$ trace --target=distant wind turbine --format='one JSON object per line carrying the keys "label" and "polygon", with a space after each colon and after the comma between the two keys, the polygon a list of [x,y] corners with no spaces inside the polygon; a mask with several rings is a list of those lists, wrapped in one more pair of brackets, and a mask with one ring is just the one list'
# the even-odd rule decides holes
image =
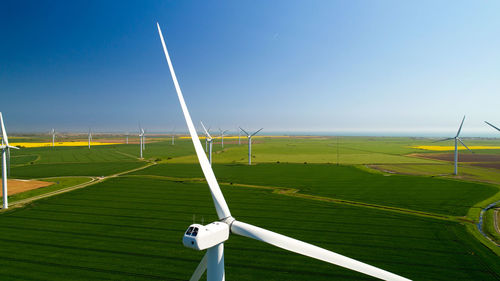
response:
{"label": "distant wind turbine", "polygon": [[224,130],[223,132],[223,130],[219,128],[220,133],[221,137],[221,147],[224,148],[224,134],[229,130]]}
{"label": "distant wind turbine", "polygon": [[497,130],[500,131],[500,129],[492,124],[486,121],[484,121],[485,123]]}
{"label": "distant wind turbine", "polygon": [[56,146],[55,145],[55,129],[53,128],[51,132],[52,134],[52,147]]}
{"label": "distant wind turbine", "polygon": [[395,280],[408,281],[406,278],[319,247],[249,224],[237,220],[232,216],[211,166],[205,154],[185,102],[172,65],[159,25],[157,23],[159,35],[184,117],[202,170],[208,184],[219,220],[207,225],[191,224],[183,236],[183,244],[187,247],[197,250],[207,250],[205,254],[192,276],[190,280],[198,281],[207,270],[207,281],[225,281],[224,253],[224,243],[230,238],[230,234],[234,234],[264,242],[279,248],[333,264],[384,280]]}
{"label": "distant wind turbine", "polygon": [[143,139],[144,131],[141,127],[139,132],[140,144],[140,159],[144,158],[143,157]]}
{"label": "distant wind turbine", "polygon": [[0,111],[0,119],[2,135],[2,144],[0,147],[2,151],[2,189],[3,205],[3,209],[7,209],[8,207],[8,199],[7,178],[7,158],[9,154],[10,156],[10,149],[20,149],[12,145],[11,147],[9,144],[8,139],[4,124],[2,113]]}
{"label": "distant wind turbine", "polygon": [[209,130],[207,130],[202,122],[200,121],[201,124],[204,130],[205,134],[205,139],[208,143],[208,148],[209,162],[211,166],[212,164],[212,145],[213,139],[209,133]]}
{"label": "distant wind turbine", "polygon": [[89,127],[88,140],[88,147],[90,150],[91,146],[92,136],[91,130]]}
{"label": "distant wind turbine", "polygon": [[171,137],[172,145],[176,144],[175,143],[175,137],[174,132],[175,134],[176,127],[174,127],[173,131],[172,129]]}
{"label": "distant wind turbine", "polygon": [[464,116],[461,123],[456,135],[454,136],[456,137],[446,138],[441,140],[435,141],[438,142],[450,140],[454,140],[455,144],[454,161],[454,175],[458,175],[458,142],[459,142],[468,150],[472,152],[464,143],[459,136],[465,119],[465,116]]}
{"label": "distant wind turbine", "polygon": [[129,132],[126,132],[126,144],[130,143],[128,142],[129,140]]}
{"label": "distant wind turbine", "polygon": [[262,128],[258,130],[252,134],[250,134],[240,127],[239,128],[247,135],[248,141],[248,165],[251,165],[251,149],[252,137],[262,130],[264,128]]}

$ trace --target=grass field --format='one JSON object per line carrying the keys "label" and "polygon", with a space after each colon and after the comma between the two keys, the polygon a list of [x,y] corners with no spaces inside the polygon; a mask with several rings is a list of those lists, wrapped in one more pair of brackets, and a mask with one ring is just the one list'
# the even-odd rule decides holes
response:
{"label": "grass field", "polygon": [[[416,280],[500,280],[499,256],[479,242],[471,222],[458,220],[455,216],[466,216],[475,221],[480,208],[498,195],[500,180],[499,171],[463,164],[460,168],[464,175],[460,177],[450,177],[450,162],[411,157],[413,153],[428,153],[410,146],[431,144],[431,140],[414,138],[343,137],[339,138],[274,138],[261,137],[253,145],[255,166],[246,166],[246,144],[227,143],[223,151],[218,143],[214,144],[214,169],[222,187],[232,213],[237,219],[312,243]],[[33,202],[27,206],[0,213],[0,227],[4,236],[0,240],[0,275],[2,280],[187,280],[204,254],[181,246],[182,234],[192,221],[208,223],[217,219],[206,183],[191,180],[202,177],[190,140],[176,140],[174,147],[166,140],[148,143],[144,153],[145,159],[159,164],[77,190]],[[62,188],[88,180],[85,176],[107,176],[145,166],[147,162],[138,160],[138,144],[94,147],[90,150],[83,147],[31,148],[12,152],[11,178],[83,177],[51,179],[60,183],[46,188]],[[232,235],[225,247],[227,280],[296,280],[369,279],[364,276],[338,267],[297,255],[254,241]],[[499,140],[466,140],[477,145],[499,145]],[[412,210],[447,215],[438,219],[411,213]],[[318,198],[351,200],[359,205],[325,201]],[[388,174],[379,170],[396,170],[413,175]],[[403,208],[409,212],[395,212],[383,207]],[[278,192],[297,189],[298,193]],[[25,198],[35,195],[20,193]],[[361,204],[377,204],[374,208]],[[34,193],[48,192],[42,188]],[[311,197],[296,197],[304,193]]]}
{"label": "grass field", "polygon": [[[453,215],[465,215],[470,207],[475,203],[495,194],[498,189],[488,185],[469,183],[460,181],[401,175],[385,175],[367,172],[351,166],[324,165],[310,164],[259,164],[254,166],[240,165],[221,165],[213,166],[219,181],[224,182],[294,188],[299,189],[303,193],[378,204]],[[160,164],[132,173],[135,174],[193,178],[204,178],[198,164]]]}
{"label": "grass field", "polygon": [[[180,241],[183,233],[195,214],[199,223],[203,216],[206,222],[215,220],[215,213],[205,184],[188,184],[134,177],[112,179],[100,184],[34,203],[31,207],[12,211],[0,217],[0,226],[4,234],[0,242],[0,274],[7,280],[90,280],[106,279],[125,280],[187,280],[203,254],[183,247]],[[223,188],[233,213],[240,220],[305,240],[415,279],[440,280],[496,280],[500,269],[491,252],[469,237],[459,223],[441,222],[408,216],[343,206],[286,197],[260,190],[240,188]],[[226,247],[227,278],[241,280],[329,280],[337,278],[365,279],[362,275],[283,251],[248,239],[232,236]]]}

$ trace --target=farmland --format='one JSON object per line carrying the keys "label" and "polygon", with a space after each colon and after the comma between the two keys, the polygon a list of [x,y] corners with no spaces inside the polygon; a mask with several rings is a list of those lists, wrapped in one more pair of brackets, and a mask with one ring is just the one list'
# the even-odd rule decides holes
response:
{"label": "farmland", "polygon": [[[431,140],[404,138],[275,138],[263,137],[255,140],[253,166],[246,166],[246,144],[226,143],[224,150],[214,143],[214,170],[232,212],[236,219],[303,240],[416,280],[498,280],[500,276],[499,252],[484,246],[472,232],[477,216],[469,211],[485,205],[498,194],[497,171],[463,162],[460,169],[476,171],[465,178],[451,176],[451,164],[443,159],[429,159],[411,156],[416,153],[426,153],[411,146],[428,144]],[[84,188],[36,201],[21,208],[14,208],[0,214],[0,227],[4,236],[0,243],[0,274],[3,280],[97,280],[102,279],[125,280],[187,280],[204,254],[182,247],[181,235],[193,221],[206,223],[217,220],[212,201],[189,140],[177,140],[175,145],[159,140],[147,145],[145,160],[137,160],[138,148],[135,144],[101,146],[90,149],[82,147],[30,148],[13,152],[11,175],[15,178],[40,178],[58,182],[62,188],[88,181],[90,177],[104,177],[102,181]],[[227,280],[299,280],[366,279],[363,275],[281,250],[262,243],[233,235],[226,245],[226,266]],[[117,176],[113,175],[138,168],[145,168]],[[402,174],[386,173],[398,169],[405,170]],[[494,141],[488,140],[488,145],[495,145]],[[25,193],[23,199],[34,195]]]}

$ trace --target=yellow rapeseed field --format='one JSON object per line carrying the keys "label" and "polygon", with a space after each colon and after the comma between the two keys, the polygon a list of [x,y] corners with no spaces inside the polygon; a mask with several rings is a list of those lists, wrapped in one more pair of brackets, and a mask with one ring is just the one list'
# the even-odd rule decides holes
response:
{"label": "yellow rapeseed field", "polygon": [[[36,142],[20,142],[16,143],[11,143],[9,144],[14,146],[21,147],[30,148],[41,147],[50,147],[52,146],[52,142],[35,143]],[[70,142],[72,141],[68,142],[55,142],[54,145],[57,146],[88,146],[88,142],[84,141],[76,141]],[[95,142],[91,142],[91,146],[104,145],[111,145],[120,144],[118,143],[107,143]]]}
{"label": "yellow rapeseed field", "polygon": [[[453,146],[436,146],[426,145],[423,145],[419,146],[412,146],[412,148],[423,149],[421,150],[440,151],[451,151],[455,149],[455,147]],[[500,146],[467,146],[472,150],[476,150],[493,149],[500,149]],[[458,146],[458,150],[466,150],[466,148],[462,146]]]}

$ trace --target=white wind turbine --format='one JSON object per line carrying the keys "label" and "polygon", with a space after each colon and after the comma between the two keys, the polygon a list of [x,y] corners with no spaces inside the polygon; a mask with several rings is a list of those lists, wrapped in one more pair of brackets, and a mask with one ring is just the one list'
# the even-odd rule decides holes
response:
{"label": "white wind turbine", "polygon": [[173,128],[171,135],[171,140],[173,146],[175,143],[175,135],[174,134],[176,129],[174,126],[174,130]]}
{"label": "white wind turbine", "polygon": [[126,144],[128,144],[129,138],[129,132],[126,132]]}
{"label": "white wind turbine", "polygon": [[52,134],[52,147],[56,146],[55,145],[55,129],[53,128],[51,132]]}
{"label": "white wind turbine", "polygon": [[140,142],[140,159],[144,158],[143,157],[143,141],[144,131],[141,127],[140,130],[139,134]]}
{"label": "white wind turbine", "polygon": [[207,269],[207,281],[220,281],[225,280],[224,261],[224,242],[229,239],[229,234],[232,233],[264,242],[280,248],[340,266],[378,278],[386,280],[410,280],[389,272],[355,260],[298,240],[239,221],[232,217],[209,162],[204,152],[185,102],[170,59],[159,24],[157,26],[163,49],[177,94],[199,162],[209,187],[219,220],[204,226],[197,224],[191,225],[185,233],[183,239],[183,245],[198,250],[208,250],[193,274],[190,280],[199,280]]}
{"label": "white wind turbine", "polygon": [[455,137],[450,138],[446,138],[441,140],[435,141],[438,142],[450,140],[454,140],[455,144],[454,157],[454,175],[457,175],[458,173],[458,168],[457,170],[458,164],[458,142],[459,142],[468,150],[472,152],[464,143],[459,136],[460,133],[465,119],[465,114]]}
{"label": "white wind turbine", "polygon": [[92,136],[91,130],[89,127],[88,140],[88,147],[90,150],[91,146]]}
{"label": "white wind turbine", "polygon": [[241,131],[242,131],[247,135],[248,141],[248,165],[251,165],[251,149],[252,137],[262,130],[264,128],[262,128],[258,130],[252,134],[250,134],[240,127],[239,127]]}
{"label": "white wind turbine", "polygon": [[10,146],[8,142],[8,139],[4,124],[3,119],[2,113],[0,111],[0,119],[2,134],[2,144],[0,147],[2,151],[2,189],[3,205],[3,209],[7,209],[8,207],[8,200],[7,177],[7,158],[9,154],[10,156],[10,149],[18,149],[18,148],[14,146]]}
{"label": "white wind turbine", "polygon": [[220,133],[221,137],[221,147],[224,148],[224,134],[229,130],[224,130],[223,132],[223,130],[219,128]]}
{"label": "white wind turbine", "polygon": [[209,130],[207,130],[202,122],[200,121],[201,124],[204,130],[205,134],[205,139],[207,143],[208,141],[208,148],[209,162],[211,166],[212,164],[212,149],[213,139],[209,133]]}
{"label": "white wind turbine", "polygon": [[485,123],[497,130],[500,131],[500,128],[497,127],[490,123],[486,121],[484,121]]}

